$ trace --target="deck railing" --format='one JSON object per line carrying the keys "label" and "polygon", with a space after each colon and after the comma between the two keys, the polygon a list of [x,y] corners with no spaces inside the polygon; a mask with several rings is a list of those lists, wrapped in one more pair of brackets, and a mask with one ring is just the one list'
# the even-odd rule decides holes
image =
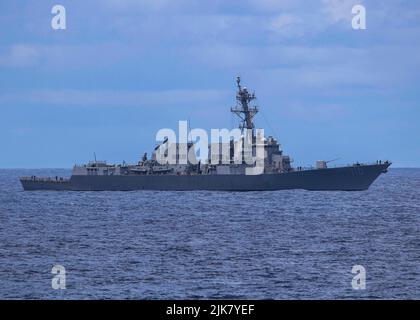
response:
{"label": "deck railing", "polygon": [[70,179],[61,177],[44,177],[30,176],[27,176],[19,178],[24,181],[44,182],[61,183],[67,183],[71,180]]}

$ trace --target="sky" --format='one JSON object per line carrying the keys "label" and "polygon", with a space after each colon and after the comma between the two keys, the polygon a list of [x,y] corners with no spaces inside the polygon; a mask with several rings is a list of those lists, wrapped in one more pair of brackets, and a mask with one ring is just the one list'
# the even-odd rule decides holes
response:
{"label": "sky", "polygon": [[[391,160],[395,167],[420,167],[420,2],[409,0],[241,0],[108,0],[12,1],[0,0],[0,168],[65,168],[91,160],[95,151],[98,159],[113,163],[138,161],[144,152],[151,152],[156,144],[156,132],[163,127],[177,130],[179,120],[188,120],[192,128],[232,128],[239,124],[229,109],[235,105],[236,76],[240,75],[245,86],[255,91],[260,112],[255,119],[256,125],[265,129],[266,134],[277,136],[285,153],[292,157],[295,166],[313,165],[315,161],[339,158],[337,164]],[[55,30],[51,27],[52,7],[58,3],[66,8],[66,30]],[[353,16],[351,9],[356,3],[366,7],[366,30],[354,30],[351,23]]]}

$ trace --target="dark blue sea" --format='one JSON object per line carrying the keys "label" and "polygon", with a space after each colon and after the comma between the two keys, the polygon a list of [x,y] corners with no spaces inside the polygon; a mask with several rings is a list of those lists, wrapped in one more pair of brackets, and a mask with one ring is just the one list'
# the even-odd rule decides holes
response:
{"label": "dark blue sea", "polygon": [[[295,191],[257,192],[159,192],[149,191],[125,192],[24,192],[17,178],[22,175],[70,175],[70,170],[0,170],[0,298],[7,299],[307,299],[420,299],[420,169],[392,169],[376,181],[367,192],[317,192]],[[51,285],[54,275],[50,272],[54,265],[64,265],[66,273],[66,289],[54,290]],[[366,290],[352,289],[353,265],[362,265],[366,271]]]}

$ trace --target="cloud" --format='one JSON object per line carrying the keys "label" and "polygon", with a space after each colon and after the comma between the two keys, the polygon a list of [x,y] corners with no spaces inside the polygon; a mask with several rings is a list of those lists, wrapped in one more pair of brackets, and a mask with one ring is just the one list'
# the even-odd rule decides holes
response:
{"label": "cloud", "polygon": [[[169,68],[180,70],[187,65],[193,70],[222,71],[233,74],[244,73],[255,75],[265,84],[264,78],[270,78],[267,88],[280,83],[285,93],[296,92],[303,89],[323,93],[334,91],[348,91],[350,86],[368,88],[375,91],[404,86],[411,87],[418,73],[420,48],[414,39],[419,29],[412,25],[396,28],[381,29],[381,33],[373,33],[381,27],[387,27],[381,19],[383,12],[392,12],[392,6],[370,7],[369,22],[373,30],[362,34],[351,31],[342,34],[342,27],[336,31],[328,26],[345,23],[350,29],[351,9],[354,4],[367,2],[358,0],[321,0],[313,2],[301,1],[248,0],[240,3],[236,12],[223,1],[204,2],[197,8],[192,0],[184,0],[177,2],[162,0],[157,1],[107,0],[103,3],[104,9],[91,19],[96,21],[93,25],[98,28],[98,21],[107,21],[103,29],[89,30],[99,37],[93,41],[73,41],[77,35],[71,34],[69,41],[52,41],[48,43],[19,43],[0,49],[0,67],[23,67],[40,66],[43,71],[58,67],[63,77],[77,67],[89,73],[92,69],[113,70],[120,75],[133,69],[151,74],[147,64],[161,70]],[[417,17],[419,10],[407,12],[397,7],[402,16]],[[399,42],[396,48],[389,37]],[[147,14],[146,9],[154,10],[153,14]],[[96,99],[90,96],[87,101]]]}
{"label": "cloud", "polygon": [[35,47],[31,45],[27,44],[16,44],[6,48],[5,52],[2,55],[0,52],[0,67],[25,67],[32,66],[38,63],[40,58],[40,54],[39,50]]}
{"label": "cloud", "polygon": [[[139,31],[146,30],[151,32],[152,28],[163,32],[159,35],[165,37],[165,33],[172,34],[178,30],[183,32],[182,37],[189,38],[191,33],[196,34],[201,32],[202,39],[206,39],[209,34],[218,31],[221,38],[227,38],[225,33],[233,35],[242,34],[247,35],[270,30],[277,33],[277,36],[289,38],[293,36],[301,36],[307,33],[312,34],[323,31],[327,26],[341,22],[350,22],[352,18],[351,9],[353,5],[362,3],[362,0],[320,0],[311,2],[300,0],[247,0],[233,3],[219,0],[198,2],[191,0],[172,1],[164,0],[153,1],[145,0],[138,1],[132,0],[107,0],[103,3],[107,9],[112,11],[116,20],[124,21],[124,23],[116,23],[120,31],[135,30]],[[222,28],[216,24],[221,21],[227,21],[230,28]],[[234,41],[240,41],[243,37],[227,37]],[[114,15],[116,9],[118,14]]]}
{"label": "cloud", "polygon": [[347,115],[349,110],[344,106],[336,104],[314,104],[308,105],[301,102],[294,101],[285,105],[281,113],[288,117],[294,117],[303,120],[311,122],[328,121],[343,117]]}
{"label": "cloud", "polygon": [[94,106],[106,107],[109,106],[128,107],[132,106],[147,107],[169,107],[174,105],[187,104],[189,105],[207,103],[214,103],[219,102],[227,96],[229,92],[213,90],[178,90],[156,91],[110,91],[66,90],[35,90],[16,93],[5,93],[0,96],[0,105],[6,106],[12,104],[20,103],[31,104],[43,104],[65,106],[81,106],[85,107]]}
{"label": "cloud", "polygon": [[332,23],[347,22],[349,27],[352,26],[348,23],[353,19],[352,10],[354,5],[363,5],[363,0],[322,0],[323,6],[323,11],[327,13],[327,15]]}
{"label": "cloud", "polygon": [[251,9],[257,10],[265,12],[274,13],[272,12],[278,13],[279,11],[283,12],[287,10],[294,10],[298,9],[303,10],[308,6],[307,3],[309,1],[297,0],[245,0],[243,3]]}
{"label": "cloud", "polygon": [[[166,0],[103,0],[96,3],[101,4],[102,5],[113,10],[117,9],[122,10],[130,10],[138,8],[144,9],[157,10],[167,9],[171,8],[175,6],[176,8],[176,4],[174,1]],[[185,3],[190,3],[190,1],[180,0],[178,5],[181,6]]]}
{"label": "cloud", "polygon": [[268,29],[283,37],[296,37],[296,36],[300,37],[304,35],[305,30],[304,23],[303,19],[297,16],[293,15],[280,15],[271,19],[269,24]]}
{"label": "cloud", "polygon": [[257,12],[276,12],[293,9],[294,8],[301,8],[305,5],[306,1],[300,0],[248,0],[229,2],[222,0],[203,1],[191,0],[179,0],[175,1],[171,0],[102,0],[97,3],[103,5],[109,9],[114,10],[137,12],[137,13],[142,11],[147,13],[154,12],[172,12],[172,14],[191,12],[202,12],[211,13],[223,11],[240,12],[251,10]]}
{"label": "cloud", "polygon": [[0,47],[4,53],[0,55],[0,67],[29,67],[38,66],[59,68],[63,71],[78,67],[90,68],[100,66],[102,67],[117,64],[131,58],[131,59],[139,57],[144,53],[144,49],[140,46],[136,46],[115,42],[102,42],[95,44],[16,44]]}

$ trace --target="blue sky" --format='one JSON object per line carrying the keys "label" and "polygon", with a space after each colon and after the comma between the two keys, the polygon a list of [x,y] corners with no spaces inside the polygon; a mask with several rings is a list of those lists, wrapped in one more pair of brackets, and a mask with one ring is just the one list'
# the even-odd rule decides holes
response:
{"label": "blue sky", "polygon": [[[237,126],[237,121],[228,111],[235,103],[235,76],[241,74],[244,84],[256,91],[261,112],[256,118],[257,125],[279,139],[285,152],[291,155],[297,165],[315,164],[315,160],[341,158],[340,163],[389,159],[398,167],[420,167],[420,2],[408,0],[365,1],[357,0],[249,0],[235,1],[151,0],[23,1],[0,1],[0,167],[18,168],[49,167],[68,167],[91,160],[95,151],[98,158],[113,162],[136,162],[145,151],[150,152],[154,146],[156,132],[161,128],[177,128],[178,120],[190,120],[191,126],[209,129]],[[51,7],[56,4],[64,5],[67,11],[67,30],[51,29]],[[353,4],[363,4],[367,11],[367,30],[352,30],[351,24]]]}

